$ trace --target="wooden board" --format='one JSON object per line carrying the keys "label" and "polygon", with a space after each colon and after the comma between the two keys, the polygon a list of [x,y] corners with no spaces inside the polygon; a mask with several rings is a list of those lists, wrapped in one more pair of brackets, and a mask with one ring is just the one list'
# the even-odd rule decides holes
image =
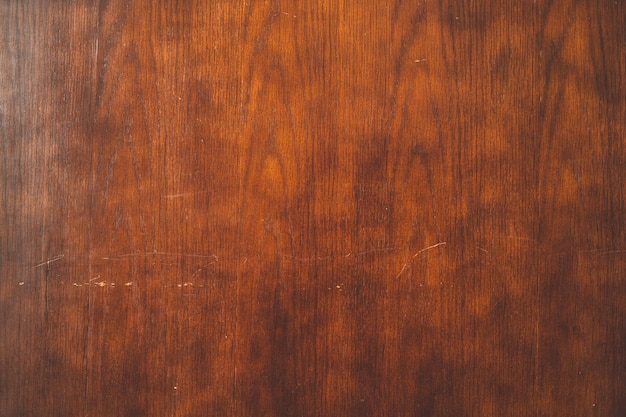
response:
{"label": "wooden board", "polygon": [[353,0],[152,0],[0,0],[0,416],[623,416],[626,411],[626,7],[625,1]]}

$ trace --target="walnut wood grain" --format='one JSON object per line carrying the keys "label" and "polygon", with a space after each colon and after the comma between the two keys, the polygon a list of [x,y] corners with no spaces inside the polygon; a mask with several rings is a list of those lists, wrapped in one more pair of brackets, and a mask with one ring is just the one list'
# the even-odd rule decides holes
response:
{"label": "walnut wood grain", "polygon": [[334,1],[70,0],[0,0],[0,416],[622,416],[626,410],[626,5],[623,1],[543,0]]}

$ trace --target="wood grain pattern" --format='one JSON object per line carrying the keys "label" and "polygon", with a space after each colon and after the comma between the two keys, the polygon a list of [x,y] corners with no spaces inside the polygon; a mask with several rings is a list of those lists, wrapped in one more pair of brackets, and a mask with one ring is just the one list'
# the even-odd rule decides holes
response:
{"label": "wood grain pattern", "polygon": [[470,1],[186,0],[0,0],[0,416],[622,416],[626,407],[626,2],[598,0]]}

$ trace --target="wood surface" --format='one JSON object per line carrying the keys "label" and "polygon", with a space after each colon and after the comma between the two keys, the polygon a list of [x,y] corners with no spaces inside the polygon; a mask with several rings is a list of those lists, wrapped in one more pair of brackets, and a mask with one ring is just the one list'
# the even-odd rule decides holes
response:
{"label": "wood surface", "polygon": [[114,416],[626,416],[626,2],[609,0],[0,0],[0,416]]}

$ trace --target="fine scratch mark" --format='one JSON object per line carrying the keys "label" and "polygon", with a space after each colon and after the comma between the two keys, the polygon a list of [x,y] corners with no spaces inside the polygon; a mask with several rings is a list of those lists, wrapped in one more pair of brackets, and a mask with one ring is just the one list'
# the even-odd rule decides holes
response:
{"label": "fine scratch mark", "polygon": [[31,267],[31,269],[34,269],[40,267],[45,266],[49,267],[51,263],[53,263],[63,258],[66,255],[62,254],[55,257],[49,259],[45,261],[39,263]]}
{"label": "fine scratch mark", "polygon": [[98,32],[96,30],[95,48],[94,61],[97,65],[98,60],[99,42]]}
{"label": "fine scratch mark", "polygon": [[388,247],[386,248],[382,248],[369,250],[355,253],[349,252],[345,254],[339,255],[334,255],[311,257],[298,257],[290,255],[284,254],[281,255],[283,259],[290,259],[301,262],[310,262],[330,260],[338,259],[343,258],[348,258],[352,256],[358,257],[372,254],[377,253],[393,252],[398,249],[394,247]]}
{"label": "fine scratch mark", "polygon": [[220,261],[219,260],[218,256],[214,254],[207,255],[187,253],[158,252],[146,252],[142,253],[133,253],[123,254],[115,256],[109,257],[102,257],[99,259],[106,260],[123,260],[127,258],[138,257],[161,256],[172,256],[192,258],[205,259],[212,259],[216,262]]}
{"label": "fine scratch mark", "polygon": [[448,243],[446,242],[440,242],[422,249],[417,252],[413,255],[411,259],[413,259],[422,253],[428,251],[437,247],[446,245]]}
{"label": "fine scratch mark", "polygon": [[403,266],[400,272],[397,274],[396,279],[398,279],[407,268],[408,266],[412,261],[414,259],[421,254],[427,251],[431,250],[440,246],[443,246],[447,244],[447,242],[440,242],[424,248],[416,252]]}
{"label": "fine scratch mark", "polygon": [[[95,286],[100,287],[102,288],[107,286],[107,285],[112,288],[116,288],[116,283],[114,282],[109,282],[108,284],[106,280],[95,282],[96,280],[101,279],[101,275],[99,275],[83,283],[73,282],[72,285],[76,287],[81,287],[85,286],[88,287]],[[132,282],[124,284],[127,286],[132,285]]]}
{"label": "fine scratch mark", "polygon": [[613,254],[626,253],[626,250],[622,249],[611,250],[609,249],[591,249],[587,250],[580,250],[576,252],[579,253],[589,253],[608,254]]}
{"label": "fine scratch mark", "polygon": [[192,196],[195,195],[207,194],[210,191],[199,191],[195,192],[190,192],[173,194],[169,194],[164,196],[163,198],[170,199],[174,199]]}
{"label": "fine scratch mark", "polygon": [[192,279],[198,275],[199,273],[203,271],[203,268],[200,268],[196,270],[191,276]]}

